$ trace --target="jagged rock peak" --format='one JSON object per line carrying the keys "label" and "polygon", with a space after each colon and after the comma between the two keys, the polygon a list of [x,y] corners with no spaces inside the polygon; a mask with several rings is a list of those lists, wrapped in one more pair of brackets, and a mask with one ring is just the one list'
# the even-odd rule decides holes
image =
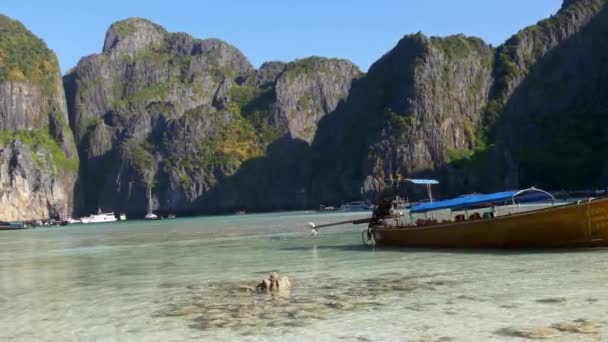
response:
{"label": "jagged rock peak", "polygon": [[[297,59],[284,65],[283,73],[287,75],[308,75],[312,73],[325,72],[333,73],[345,71],[349,71],[348,74],[353,73],[360,74],[360,69],[350,61],[346,59],[330,58],[316,56],[306,57],[307,58]],[[342,74],[347,74],[346,72]]]}
{"label": "jagged rock peak", "polygon": [[166,37],[166,43],[170,52],[170,53],[183,56],[194,55],[199,55],[212,50],[224,51],[240,55],[241,58],[247,59],[238,48],[224,41],[215,38],[197,39],[186,33],[179,32],[177,33],[169,33]]}
{"label": "jagged rock peak", "polygon": [[442,37],[435,36],[429,37],[426,36],[420,32],[406,35],[397,43],[397,45],[383,56],[378,62],[382,61],[385,56],[404,53],[411,53],[413,49],[420,53],[425,53],[432,47],[439,48],[449,55],[459,54],[460,53],[465,54],[469,52],[485,52],[489,46],[481,38],[459,34]]}
{"label": "jagged rock peak", "polygon": [[143,51],[149,51],[180,56],[193,56],[211,53],[219,64],[239,65],[248,71],[254,70],[247,57],[237,48],[219,39],[197,39],[186,33],[181,32],[170,33],[161,26],[143,18],[129,18],[112,24],[106,34],[103,50],[103,54],[113,54],[120,58],[127,56],[132,57]]}
{"label": "jagged rock peak", "polygon": [[105,52],[115,51],[127,54],[133,54],[143,49],[160,44],[163,40],[167,32],[164,28],[146,19],[140,18],[130,18],[113,23],[106,33],[103,50]]}
{"label": "jagged rock peak", "polygon": [[259,69],[256,73],[256,86],[264,86],[275,83],[281,72],[285,69],[286,63],[278,61],[270,61],[262,64]]}
{"label": "jagged rock peak", "polygon": [[575,4],[579,4],[583,6],[589,5],[593,5],[599,3],[604,4],[607,2],[604,0],[564,0],[562,5],[562,9],[564,9],[570,6]]}
{"label": "jagged rock peak", "polygon": [[317,125],[321,118],[335,110],[340,102],[344,101],[348,96],[353,80],[362,75],[358,67],[348,60],[317,57],[309,57],[285,64],[283,71],[278,75],[275,88],[276,97],[275,114],[275,121],[278,125],[288,129],[292,137],[311,143],[316,132]]}

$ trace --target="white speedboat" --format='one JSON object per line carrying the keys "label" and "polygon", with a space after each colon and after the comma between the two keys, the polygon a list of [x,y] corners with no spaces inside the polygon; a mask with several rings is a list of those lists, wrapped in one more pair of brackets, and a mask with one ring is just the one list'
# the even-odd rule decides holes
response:
{"label": "white speedboat", "polygon": [[98,223],[113,222],[117,221],[117,220],[113,212],[103,213],[102,213],[100,209],[97,214],[93,214],[89,216],[81,218],[80,221],[85,224],[90,223]]}
{"label": "white speedboat", "polygon": [[346,204],[341,205],[340,210],[341,211],[366,211],[373,210],[374,208],[373,204],[369,201],[353,201],[355,202],[350,202]]}
{"label": "white speedboat", "polygon": [[319,212],[329,212],[336,211],[339,209],[333,206],[328,206],[320,205]]}
{"label": "white speedboat", "polygon": [[157,220],[158,218],[158,216],[152,212],[151,211],[149,212],[145,215],[145,219],[148,220]]}

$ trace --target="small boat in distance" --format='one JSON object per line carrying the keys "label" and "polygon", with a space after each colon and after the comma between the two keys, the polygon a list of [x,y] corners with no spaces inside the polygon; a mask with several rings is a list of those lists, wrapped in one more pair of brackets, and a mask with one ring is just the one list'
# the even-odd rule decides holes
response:
{"label": "small boat in distance", "polygon": [[339,209],[333,206],[328,206],[320,205],[319,210],[317,211],[322,212],[329,212],[336,211]]}
{"label": "small boat in distance", "polygon": [[346,204],[341,205],[339,209],[341,211],[369,211],[374,209],[374,205],[368,200],[369,201],[356,201],[350,202]]}
{"label": "small boat in distance", "polygon": [[[67,217],[60,221],[60,225],[63,226],[64,226],[77,223],[82,223],[82,220],[80,219],[74,219],[70,217]],[[42,223],[41,224],[42,226]]]}
{"label": "small boat in distance", "polygon": [[22,222],[0,222],[0,231],[3,230],[14,230],[27,229],[28,227],[26,223]]}
{"label": "small boat in distance", "polygon": [[148,211],[148,212],[145,216],[144,218],[147,220],[157,220],[158,218],[158,216],[151,211]]}
{"label": "small boat in distance", "polygon": [[102,213],[100,209],[98,209],[98,213],[97,214],[93,214],[89,216],[80,218],[80,221],[85,224],[92,223],[102,223],[113,222],[117,221],[117,220],[113,212]]}
{"label": "small boat in distance", "polygon": [[119,220],[122,221],[126,221],[127,219],[126,214],[124,213],[120,213],[119,216]]}

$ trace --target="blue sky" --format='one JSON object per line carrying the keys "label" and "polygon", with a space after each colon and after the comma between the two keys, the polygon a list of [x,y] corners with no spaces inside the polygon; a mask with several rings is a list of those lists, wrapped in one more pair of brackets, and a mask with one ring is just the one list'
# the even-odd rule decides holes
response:
{"label": "blue sky", "polygon": [[406,34],[421,31],[427,35],[443,36],[458,33],[477,36],[496,46],[521,29],[555,13],[561,5],[562,0],[511,0],[505,1],[483,0],[309,0],[305,1],[275,0],[198,0],[174,0],[170,1],[144,0],[54,0],[50,1],[32,0],[0,0],[0,12],[20,21],[45,41],[58,55],[63,73],[74,66],[81,57],[101,51],[106,29],[114,21],[134,16],[147,18],[163,26],[170,32],[187,32],[198,38],[221,38],[242,50],[256,67],[268,60],[288,61],[313,55],[350,59],[364,70],[391,48]]}

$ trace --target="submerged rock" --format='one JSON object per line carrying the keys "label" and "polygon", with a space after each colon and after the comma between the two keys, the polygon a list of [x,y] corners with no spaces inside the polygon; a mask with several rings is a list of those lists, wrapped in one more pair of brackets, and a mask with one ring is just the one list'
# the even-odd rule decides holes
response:
{"label": "submerged rock", "polygon": [[499,330],[499,334],[507,336],[524,338],[529,339],[547,339],[557,337],[559,333],[559,331],[555,329],[546,327],[535,327],[519,328],[512,327]]}
{"label": "submerged rock", "polygon": [[259,292],[283,292],[287,291],[291,288],[291,284],[287,276],[279,276],[275,271],[269,274],[268,279],[264,279],[261,283],[256,286],[256,290]]}
{"label": "submerged rock", "polygon": [[[386,294],[390,299],[396,293],[406,294],[416,291],[432,290],[426,283],[413,281],[412,277],[395,274],[383,274],[355,281],[338,278],[324,278],[322,283],[315,279],[302,279],[297,289],[292,289],[288,277],[272,272],[256,287],[243,286],[241,282],[213,282],[200,287],[189,285],[186,297],[175,303],[167,302],[167,308],[157,313],[156,317],[175,317],[180,316],[192,321],[189,327],[199,330],[226,329],[237,329],[241,333],[250,329],[285,328],[292,328],[309,325],[337,314],[349,311],[364,311],[377,310],[391,303]],[[329,290],[324,286],[328,281],[334,286]],[[394,287],[398,282],[408,286]]]}
{"label": "submerged rock", "polygon": [[592,334],[599,333],[600,324],[583,319],[579,319],[569,322],[563,322],[557,323],[552,325],[552,328],[556,329],[563,332],[575,333],[588,334]]}

